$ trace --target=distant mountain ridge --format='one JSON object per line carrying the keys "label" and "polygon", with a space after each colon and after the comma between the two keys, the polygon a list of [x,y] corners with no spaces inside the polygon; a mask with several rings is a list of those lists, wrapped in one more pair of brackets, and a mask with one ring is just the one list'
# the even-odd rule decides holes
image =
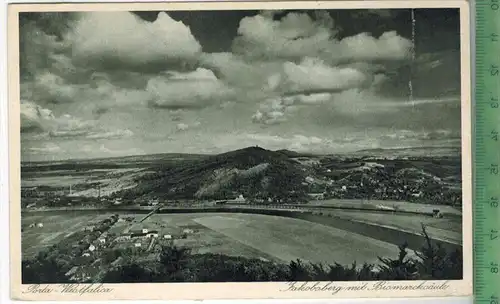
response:
{"label": "distant mountain ridge", "polygon": [[[149,200],[155,198],[167,200],[218,200],[230,199],[243,195],[247,198],[263,201],[286,202],[305,202],[314,197],[369,199],[385,199],[431,203],[456,202],[461,195],[461,165],[459,150],[446,150],[447,156],[432,156],[428,150],[418,151],[420,156],[410,156],[414,149],[381,149],[341,155],[309,155],[287,150],[273,151],[254,146],[215,155],[197,155],[165,154],[144,160],[140,157],[126,161],[122,159],[100,160],[93,162],[73,162],[62,164],[28,167],[22,169],[22,175],[27,184],[34,185],[33,179],[56,178],[68,179],[79,176],[81,182],[72,184],[76,196],[95,196],[99,194],[111,198],[122,198],[126,201]],[[44,191],[50,191],[50,186],[46,186]],[[98,184],[101,191],[95,191]]]}
{"label": "distant mountain ridge", "polygon": [[138,185],[137,189],[128,190],[126,194],[132,192],[131,196],[137,195],[188,198],[226,198],[241,194],[248,196],[270,196],[275,197],[285,193],[295,192],[305,194],[305,190],[301,183],[305,177],[300,164],[283,153],[272,151],[257,147],[249,147],[183,163],[163,166],[155,173],[148,176]]}

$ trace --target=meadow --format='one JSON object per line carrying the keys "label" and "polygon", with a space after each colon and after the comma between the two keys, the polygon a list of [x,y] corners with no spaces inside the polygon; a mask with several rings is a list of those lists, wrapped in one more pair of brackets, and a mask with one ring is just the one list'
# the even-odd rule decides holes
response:
{"label": "meadow", "polygon": [[[193,253],[214,253],[280,262],[298,259],[311,262],[351,264],[353,261],[375,263],[378,256],[395,256],[398,252],[397,244],[392,244],[344,230],[303,220],[277,216],[233,213],[199,213],[195,214],[155,214],[142,223],[137,221],[145,215],[121,214],[120,217],[135,217],[136,223],[118,222],[108,232],[118,234],[122,233],[127,229],[146,229],[159,231],[160,235],[169,234],[174,236],[182,234],[185,228],[194,231],[184,239],[176,239],[174,245],[190,248]],[[23,258],[31,257],[39,251],[56,243],[71,233],[82,229],[89,224],[104,219],[112,213],[72,215],[54,214],[38,215],[27,214],[23,218],[23,225],[41,222],[45,225],[41,228],[35,227],[24,229],[22,240]]]}

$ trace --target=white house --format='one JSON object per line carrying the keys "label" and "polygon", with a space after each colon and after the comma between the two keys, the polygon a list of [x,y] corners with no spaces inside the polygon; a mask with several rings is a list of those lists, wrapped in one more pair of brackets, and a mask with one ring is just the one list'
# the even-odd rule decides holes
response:
{"label": "white house", "polygon": [[142,233],[147,234],[148,233],[148,229],[143,228],[142,231]]}
{"label": "white house", "polygon": [[90,253],[86,252],[82,254],[82,257],[90,257]]}
{"label": "white house", "polygon": [[158,237],[158,233],[154,232],[155,233],[148,233],[147,236],[149,238],[153,238],[151,237],[156,238]]}
{"label": "white house", "polygon": [[185,229],[184,228],[183,233],[190,234],[195,232],[191,229]]}
{"label": "white house", "polygon": [[246,201],[246,200],[243,195],[240,194],[237,198],[234,199],[234,202],[241,203],[247,202]]}
{"label": "white house", "polygon": [[104,238],[100,238],[99,241],[101,244],[105,244],[106,243],[106,239]]}
{"label": "white house", "polygon": [[43,223],[38,223],[37,226],[38,228],[42,228],[44,226]]}
{"label": "white house", "polygon": [[135,243],[134,246],[136,247],[140,247],[143,245],[140,243]]}
{"label": "white house", "polygon": [[88,249],[88,250],[92,252],[97,248],[93,245],[90,245]]}
{"label": "white house", "polygon": [[164,239],[172,239],[172,236],[170,234],[166,234],[162,237],[164,237]]}
{"label": "white house", "polygon": [[410,194],[414,197],[418,197],[417,198],[421,197],[423,193],[422,192],[421,190],[420,192],[416,193],[414,193]]}

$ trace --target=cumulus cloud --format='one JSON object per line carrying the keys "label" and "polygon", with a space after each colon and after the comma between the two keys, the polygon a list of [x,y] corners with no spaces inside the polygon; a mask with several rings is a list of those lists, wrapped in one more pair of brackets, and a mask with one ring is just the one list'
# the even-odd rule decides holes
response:
{"label": "cumulus cloud", "polygon": [[187,73],[170,73],[152,78],[148,82],[146,90],[150,95],[150,104],[154,107],[170,109],[178,109],[201,108],[210,105],[216,101],[223,101],[230,97],[233,92],[225,83],[218,79],[212,71],[199,67],[196,71]]}
{"label": "cumulus cloud", "polygon": [[42,107],[32,102],[26,101],[21,101],[21,132],[31,132],[40,133],[44,131],[78,132],[87,130],[93,127],[93,122],[84,121],[67,114],[60,116],[55,116],[51,110]]}
{"label": "cumulus cloud", "polygon": [[164,69],[164,65],[181,60],[192,61],[201,51],[201,46],[191,33],[190,29],[186,25],[171,18],[167,13],[161,12],[154,22],[147,22],[129,12],[89,12],[82,15],[75,25],[72,31],[68,32],[65,39],[71,42],[73,58],[83,64],[91,63],[97,66],[102,65],[109,67],[113,64],[115,68],[132,67],[139,67],[153,62],[152,68],[156,65]]}
{"label": "cumulus cloud", "polygon": [[287,58],[294,59],[310,56],[322,58],[329,61],[337,62],[341,61],[378,60],[398,60],[407,58],[412,46],[411,41],[400,36],[394,31],[385,32],[379,37],[374,37],[367,33],[361,33],[357,35],[340,39],[336,38],[337,33],[332,19],[328,13],[321,14],[314,19],[305,13],[289,13],[280,20],[275,20],[270,16],[263,14],[242,18],[238,30],[239,36],[234,40],[233,51],[250,58]]}
{"label": "cumulus cloud", "polygon": [[116,130],[112,131],[101,129],[95,121],[89,121],[78,118],[68,114],[57,116],[50,110],[42,107],[30,101],[21,101],[21,133],[36,134],[35,138],[43,139],[52,138],[74,138],[97,139],[113,139],[133,136],[133,132],[129,130]]}
{"label": "cumulus cloud", "polygon": [[[298,64],[291,62],[284,63],[283,68],[283,74],[278,78],[274,75],[267,80],[274,87],[280,87],[286,91],[293,91],[297,92],[304,91],[314,91],[323,90],[340,91],[364,85],[367,80],[365,74],[353,68],[348,67],[344,68],[333,67],[328,65],[322,60],[315,58],[306,57]],[[281,79],[281,83],[277,85],[280,81],[277,79]]]}
{"label": "cumulus cloud", "polygon": [[284,112],[278,110],[266,111],[262,111],[258,110],[252,117],[252,121],[256,123],[262,123],[268,125],[278,124],[278,123],[286,121],[286,118]]}
{"label": "cumulus cloud", "polygon": [[179,132],[187,131],[188,129],[192,129],[197,128],[202,124],[199,122],[194,122],[192,123],[178,123],[176,126],[176,130]]}
{"label": "cumulus cloud", "polygon": [[39,21],[37,22],[31,20],[27,22],[25,12],[19,16],[22,21],[20,25],[20,70],[22,80],[29,79],[35,75],[40,71],[51,67],[58,58],[57,55],[67,50],[71,46],[66,42],[56,35],[62,31],[60,30],[54,31],[53,29],[50,31],[45,28],[62,27],[67,22],[61,22],[60,18],[56,18],[56,13],[45,13],[39,15]]}
{"label": "cumulus cloud", "polygon": [[45,104],[59,104],[73,102],[76,95],[78,95],[79,91],[83,86],[74,85],[69,83],[62,77],[47,70],[42,70],[37,73],[32,75],[31,79],[21,82],[21,86],[20,91],[22,99],[33,100]]}

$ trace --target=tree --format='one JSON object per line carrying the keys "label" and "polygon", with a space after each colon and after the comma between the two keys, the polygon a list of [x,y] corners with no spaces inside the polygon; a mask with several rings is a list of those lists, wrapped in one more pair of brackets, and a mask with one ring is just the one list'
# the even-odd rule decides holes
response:
{"label": "tree", "polygon": [[184,276],[182,270],[186,267],[190,253],[190,250],[187,248],[181,248],[174,246],[163,246],[159,259],[159,263],[163,266],[162,272],[165,276],[168,281],[184,281]]}
{"label": "tree", "polygon": [[43,284],[66,283],[71,282],[65,275],[65,271],[57,264],[55,260],[51,259],[36,259],[32,260],[22,261],[22,284]]}
{"label": "tree", "polygon": [[308,268],[301,260],[297,259],[298,260],[292,261],[290,262],[289,267],[289,280],[292,281],[309,281],[312,279],[310,270]]}
{"label": "tree", "polygon": [[405,243],[399,247],[399,255],[397,259],[383,258],[379,257],[378,259],[383,263],[380,266],[381,271],[380,272],[381,279],[386,280],[414,280],[418,278],[418,271],[416,263],[413,259],[407,257],[408,252],[406,250],[409,244]]}
{"label": "tree", "polygon": [[119,267],[106,273],[102,280],[103,283],[128,283],[149,282],[153,282],[155,276],[153,272],[140,266],[140,265],[134,263]]}
{"label": "tree", "polygon": [[463,265],[462,254],[459,250],[448,252],[441,246],[438,244],[435,246],[428,234],[424,225],[422,225],[422,233],[425,238],[425,244],[420,252],[416,253],[420,260],[417,266],[422,279],[462,279],[463,273]]}

